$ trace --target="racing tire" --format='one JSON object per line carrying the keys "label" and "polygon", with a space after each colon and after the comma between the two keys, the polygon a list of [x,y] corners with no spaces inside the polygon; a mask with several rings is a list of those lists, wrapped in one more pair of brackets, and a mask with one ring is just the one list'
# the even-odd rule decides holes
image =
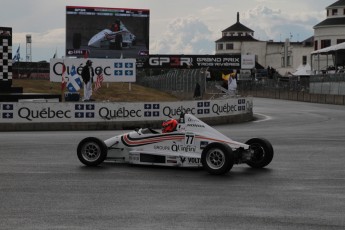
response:
{"label": "racing tire", "polygon": [[88,137],[84,139],[78,144],[77,150],[77,154],[78,158],[84,165],[91,166],[96,166],[100,164],[105,160],[107,156],[107,152],[108,148],[107,147],[103,141],[97,138],[93,137]]}
{"label": "racing tire", "polygon": [[201,157],[201,161],[204,169],[209,173],[213,175],[221,175],[226,173],[230,171],[233,166],[234,162],[234,156],[232,150],[228,145],[221,143],[211,143],[210,145],[206,146],[206,147],[203,151]]}
{"label": "racing tire", "polygon": [[272,146],[270,142],[268,140],[261,138],[252,138],[246,142],[250,147],[250,148],[253,152],[253,157],[248,161],[246,163],[253,168],[263,168],[269,164],[272,160],[274,155],[274,151]]}

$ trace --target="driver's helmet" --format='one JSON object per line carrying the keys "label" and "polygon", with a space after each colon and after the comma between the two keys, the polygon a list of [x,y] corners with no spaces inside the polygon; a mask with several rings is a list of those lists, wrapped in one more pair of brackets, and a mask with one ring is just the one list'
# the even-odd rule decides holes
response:
{"label": "driver's helmet", "polygon": [[177,120],[173,119],[169,119],[171,120],[164,121],[162,124],[162,133],[164,133],[173,132],[176,128],[178,124]]}

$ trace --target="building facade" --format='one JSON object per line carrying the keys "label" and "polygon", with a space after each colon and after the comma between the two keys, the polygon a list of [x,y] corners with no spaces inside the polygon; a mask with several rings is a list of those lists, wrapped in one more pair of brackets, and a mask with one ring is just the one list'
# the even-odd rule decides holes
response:
{"label": "building facade", "polygon": [[[254,54],[258,63],[264,67],[273,67],[282,75],[295,72],[301,65],[306,66],[306,65],[315,66],[316,58],[311,56],[312,51],[343,42],[345,42],[345,0],[340,0],[326,8],[327,14],[327,19],[320,23],[314,26],[314,36],[300,42],[291,42],[288,38],[283,42],[265,41],[261,41],[254,38],[254,31],[240,23],[239,13],[237,13],[237,22],[226,29],[222,31],[222,37],[215,41],[216,54]],[[324,66],[329,62],[328,57],[323,57]]]}
{"label": "building facade", "polygon": [[[314,50],[318,50],[345,42],[345,0],[340,0],[326,7],[326,19],[314,26]],[[334,63],[331,55],[327,56],[328,55],[321,55],[319,56],[313,56],[313,66],[319,68],[323,70],[330,66],[334,66],[345,63]],[[341,58],[337,60],[342,60]]]}

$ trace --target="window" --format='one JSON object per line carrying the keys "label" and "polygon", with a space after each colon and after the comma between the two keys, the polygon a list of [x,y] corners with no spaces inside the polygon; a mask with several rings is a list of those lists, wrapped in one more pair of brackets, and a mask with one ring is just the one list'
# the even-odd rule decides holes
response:
{"label": "window", "polygon": [[233,50],[234,48],[234,47],[233,43],[227,43],[226,46],[226,50]]}
{"label": "window", "polygon": [[281,62],[281,67],[287,67],[292,66],[293,62],[292,64],[292,56],[287,56],[286,63],[285,62],[285,57],[283,57],[281,58],[282,64]]}
{"label": "window", "polygon": [[223,44],[217,44],[217,50],[223,50]]}
{"label": "window", "polygon": [[314,43],[314,50],[318,50],[318,42],[317,39]]}
{"label": "window", "polygon": [[331,46],[331,40],[321,40],[321,49],[324,48]]}
{"label": "window", "polygon": [[293,57],[289,56],[287,58],[287,66],[292,66],[292,58]]}
{"label": "window", "polygon": [[305,65],[307,64],[307,56],[303,56],[302,59],[302,64]]}
{"label": "window", "polygon": [[345,42],[345,39],[337,39],[337,44],[339,44]]}
{"label": "window", "polygon": [[332,9],[332,15],[337,15],[338,13],[338,9]]}

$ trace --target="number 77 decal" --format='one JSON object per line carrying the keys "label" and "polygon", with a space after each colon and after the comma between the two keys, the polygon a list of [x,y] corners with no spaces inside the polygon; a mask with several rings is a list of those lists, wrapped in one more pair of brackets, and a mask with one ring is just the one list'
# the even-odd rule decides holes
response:
{"label": "number 77 decal", "polygon": [[193,145],[194,144],[194,140],[195,136],[194,134],[187,134],[189,133],[185,134],[185,144],[188,145]]}

